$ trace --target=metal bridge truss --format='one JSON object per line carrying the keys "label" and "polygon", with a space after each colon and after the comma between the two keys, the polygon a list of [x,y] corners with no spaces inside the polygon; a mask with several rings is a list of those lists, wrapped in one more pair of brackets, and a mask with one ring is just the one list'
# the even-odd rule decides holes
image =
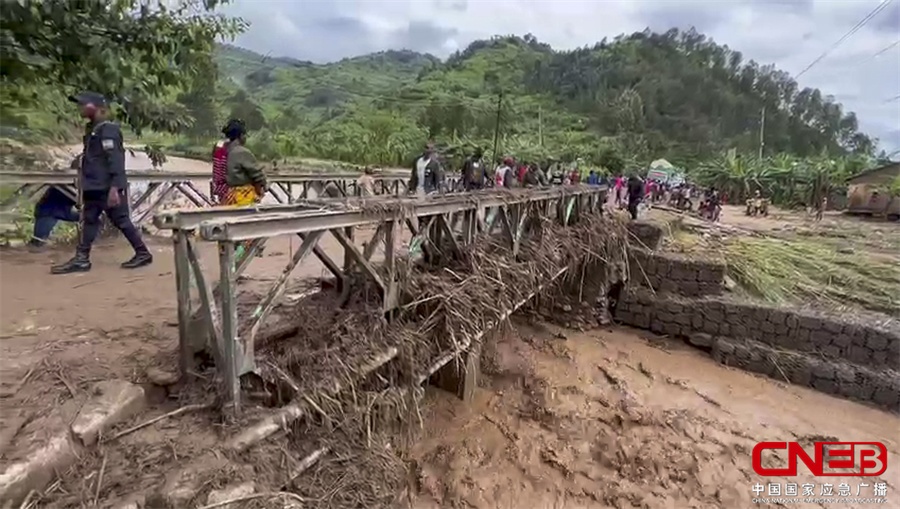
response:
{"label": "metal bridge truss", "polygon": [[[211,172],[177,172],[146,170],[127,170],[129,184],[128,199],[134,223],[141,224],[153,215],[168,198],[180,195],[199,208],[214,206],[211,177]],[[358,196],[360,192],[357,183],[358,173],[304,173],[284,171],[268,171],[267,176],[270,184],[268,194],[274,202],[283,204],[311,198],[310,190],[321,196],[327,184],[334,184],[342,197]],[[31,199],[49,187],[55,188],[79,204],[78,176],[75,170],[60,171],[0,171],[0,184],[18,186],[16,190],[0,204],[0,210],[7,210],[21,198]],[[376,195],[390,195],[397,196],[407,193],[407,177],[392,175],[374,175]],[[456,186],[455,177],[450,184]]]}
{"label": "metal bridge truss", "polygon": [[[398,306],[402,289],[398,288],[397,273],[399,228],[408,228],[412,238],[407,256],[416,256],[417,246],[426,254],[460,250],[480,236],[498,233],[505,239],[513,256],[518,253],[529,214],[552,217],[565,226],[583,214],[600,212],[606,187],[581,185],[528,190],[488,190],[462,194],[435,195],[423,198],[391,197],[309,200],[289,204],[245,208],[223,207],[166,211],[154,216],[155,227],[172,231],[174,245],[181,366],[183,376],[192,370],[195,352],[210,350],[223,379],[226,399],[236,412],[240,405],[240,376],[256,370],[254,347],[261,328],[285,290],[292,271],[310,255],[317,257],[338,282],[338,288],[349,292],[349,277],[362,276],[369,279],[380,289],[384,311]],[[249,316],[238,316],[237,279],[255,258],[255,254],[271,237],[295,234],[302,240],[279,276]],[[218,277],[216,282],[209,281],[203,272],[197,250],[197,241],[217,242],[218,246]],[[343,249],[343,260],[336,261],[318,245],[325,235],[332,235]],[[354,228],[373,227],[376,233],[364,248],[357,247],[353,239]],[[372,258],[378,246],[383,246],[385,255],[380,268],[373,265]],[[235,248],[241,244],[249,246],[238,260]],[[192,286],[199,293],[199,307],[191,300]],[[378,204],[378,214],[371,213],[373,204]]]}

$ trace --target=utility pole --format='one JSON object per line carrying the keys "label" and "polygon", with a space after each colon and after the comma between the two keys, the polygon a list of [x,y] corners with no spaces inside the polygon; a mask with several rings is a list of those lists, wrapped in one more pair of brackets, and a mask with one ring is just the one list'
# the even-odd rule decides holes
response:
{"label": "utility pole", "polygon": [[497,108],[497,112],[495,129],[494,144],[493,149],[495,164],[499,163],[498,145],[499,141],[500,125],[503,93],[501,89],[498,95]]}
{"label": "utility pole", "polygon": [[538,117],[539,125],[539,143],[542,148],[544,144],[543,132],[542,127],[542,107],[543,106],[539,105]]}
{"label": "utility pole", "polygon": [[764,153],[764,136],[766,113],[766,108],[764,104],[761,111],[761,120],[759,138],[759,159],[762,160]]}

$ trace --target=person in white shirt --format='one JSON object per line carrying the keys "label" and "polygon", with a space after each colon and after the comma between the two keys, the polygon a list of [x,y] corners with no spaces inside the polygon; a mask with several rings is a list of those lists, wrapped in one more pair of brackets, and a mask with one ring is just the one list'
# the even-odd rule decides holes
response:
{"label": "person in white shirt", "polygon": [[512,165],[513,162],[511,158],[505,158],[501,164],[495,169],[494,176],[495,188],[510,188],[514,185],[512,182],[515,178],[513,174]]}
{"label": "person in white shirt", "polygon": [[375,181],[372,175],[373,169],[367,166],[364,170],[364,174],[357,179],[356,183],[359,194],[362,197],[370,197],[375,195]]}
{"label": "person in white shirt", "polygon": [[433,145],[429,143],[425,147],[422,155],[416,158],[412,166],[412,171],[408,186],[409,192],[418,194],[420,196],[437,192],[440,188],[443,181],[443,171],[437,157],[434,153],[434,149]]}

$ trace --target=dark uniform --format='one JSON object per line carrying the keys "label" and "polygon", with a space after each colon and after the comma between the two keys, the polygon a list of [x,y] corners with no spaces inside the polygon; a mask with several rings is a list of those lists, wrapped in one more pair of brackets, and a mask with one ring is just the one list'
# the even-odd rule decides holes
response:
{"label": "dark uniform", "polygon": [[636,220],[638,216],[638,208],[643,196],[644,183],[639,177],[632,175],[627,182],[628,200],[628,209],[633,220]]}
{"label": "dark uniform", "polygon": [[462,174],[463,186],[466,191],[479,190],[484,188],[489,179],[486,166],[481,154],[479,151],[466,159],[463,165]]}
{"label": "dark uniform", "polygon": [[[123,135],[118,124],[105,120],[97,121],[93,120],[87,125],[83,141],[83,151],[79,173],[82,196],[82,231],[75,257],[64,264],[53,267],[52,272],[59,274],[91,270],[90,251],[101,225],[100,218],[105,213],[111,223],[120,230],[135,251],[135,256],[122,264],[122,268],[136,268],[152,263],[152,256],[143,241],[140,234],[131,221],[126,193],[128,186],[125,170],[125,153]],[[105,98],[98,94],[86,92],[69,98],[83,107],[92,104],[97,108],[104,108],[108,106]],[[116,188],[119,194],[119,203],[113,207],[108,204],[111,188]]]}

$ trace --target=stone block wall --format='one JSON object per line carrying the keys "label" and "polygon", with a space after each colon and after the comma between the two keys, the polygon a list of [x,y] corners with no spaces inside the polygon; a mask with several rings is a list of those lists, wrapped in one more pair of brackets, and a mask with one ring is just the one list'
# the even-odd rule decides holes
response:
{"label": "stone block wall", "polygon": [[671,227],[668,225],[663,225],[647,221],[640,220],[629,222],[627,228],[632,238],[631,245],[652,250],[654,250],[658,248],[664,235],[664,229]]}
{"label": "stone block wall", "polygon": [[640,249],[632,248],[630,252],[630,265],[631,279],[635,285],[651,287],[654,291],[691,297],[710,295],[718,295],[723,292],[726,269],[724,263],[712,260],[697,260],[687,259],[673,253],[655,253]]}
{"label": "stone block wall", "polygon": [[896,411],[900,410],[900,376],[889,370],[879,371],[838,360],[831,360],[797,352],[782,350],[755,341],[726,338],[717,338],[714,343],[712,352],[714,359],[723,364],[766,375],[774,379],[783,380],[794,384],[813,388],[821,392],[864,402],[870,402],[882,407]]}
{"label": "stone block wall", "polygon": [[[896,324],[861,323],[847,317],[827,317],[808,311],[769,307],[751,303],[707,298],[690,299],[667,293],[655,293],[646,288],[632,287],[626,292],[616,308],[616,319],[625,324],[673,336],[690,337],[701,333],[711,339],[705,342],[715,350],[723,337],[727,343],[743,345],[752,352],[785,352],[806,357],[808,366],[830,365],[853,367],[834,370],[849,377],[847,369],[875,373],[891,382],[886,385],[880,381],[881,393],[895,391],[900,395],[900,332]],[[862,398],[869,394],[864,391],[854,396],[832,377],[836,385],[798,375],[788,378],[793,382],[842,396]],[[746,356],[740,348],[720,350],[722,359],[753,359],[756,354]],[[760,360],[749,369],[775,376]],[[891,404],[891,397],[881,395],[878,400]],[[853,376],[861,379],[870,375]],[[866,381],[865,387],[875,386]],[[785,378],[779,373],[776,378]]]}

